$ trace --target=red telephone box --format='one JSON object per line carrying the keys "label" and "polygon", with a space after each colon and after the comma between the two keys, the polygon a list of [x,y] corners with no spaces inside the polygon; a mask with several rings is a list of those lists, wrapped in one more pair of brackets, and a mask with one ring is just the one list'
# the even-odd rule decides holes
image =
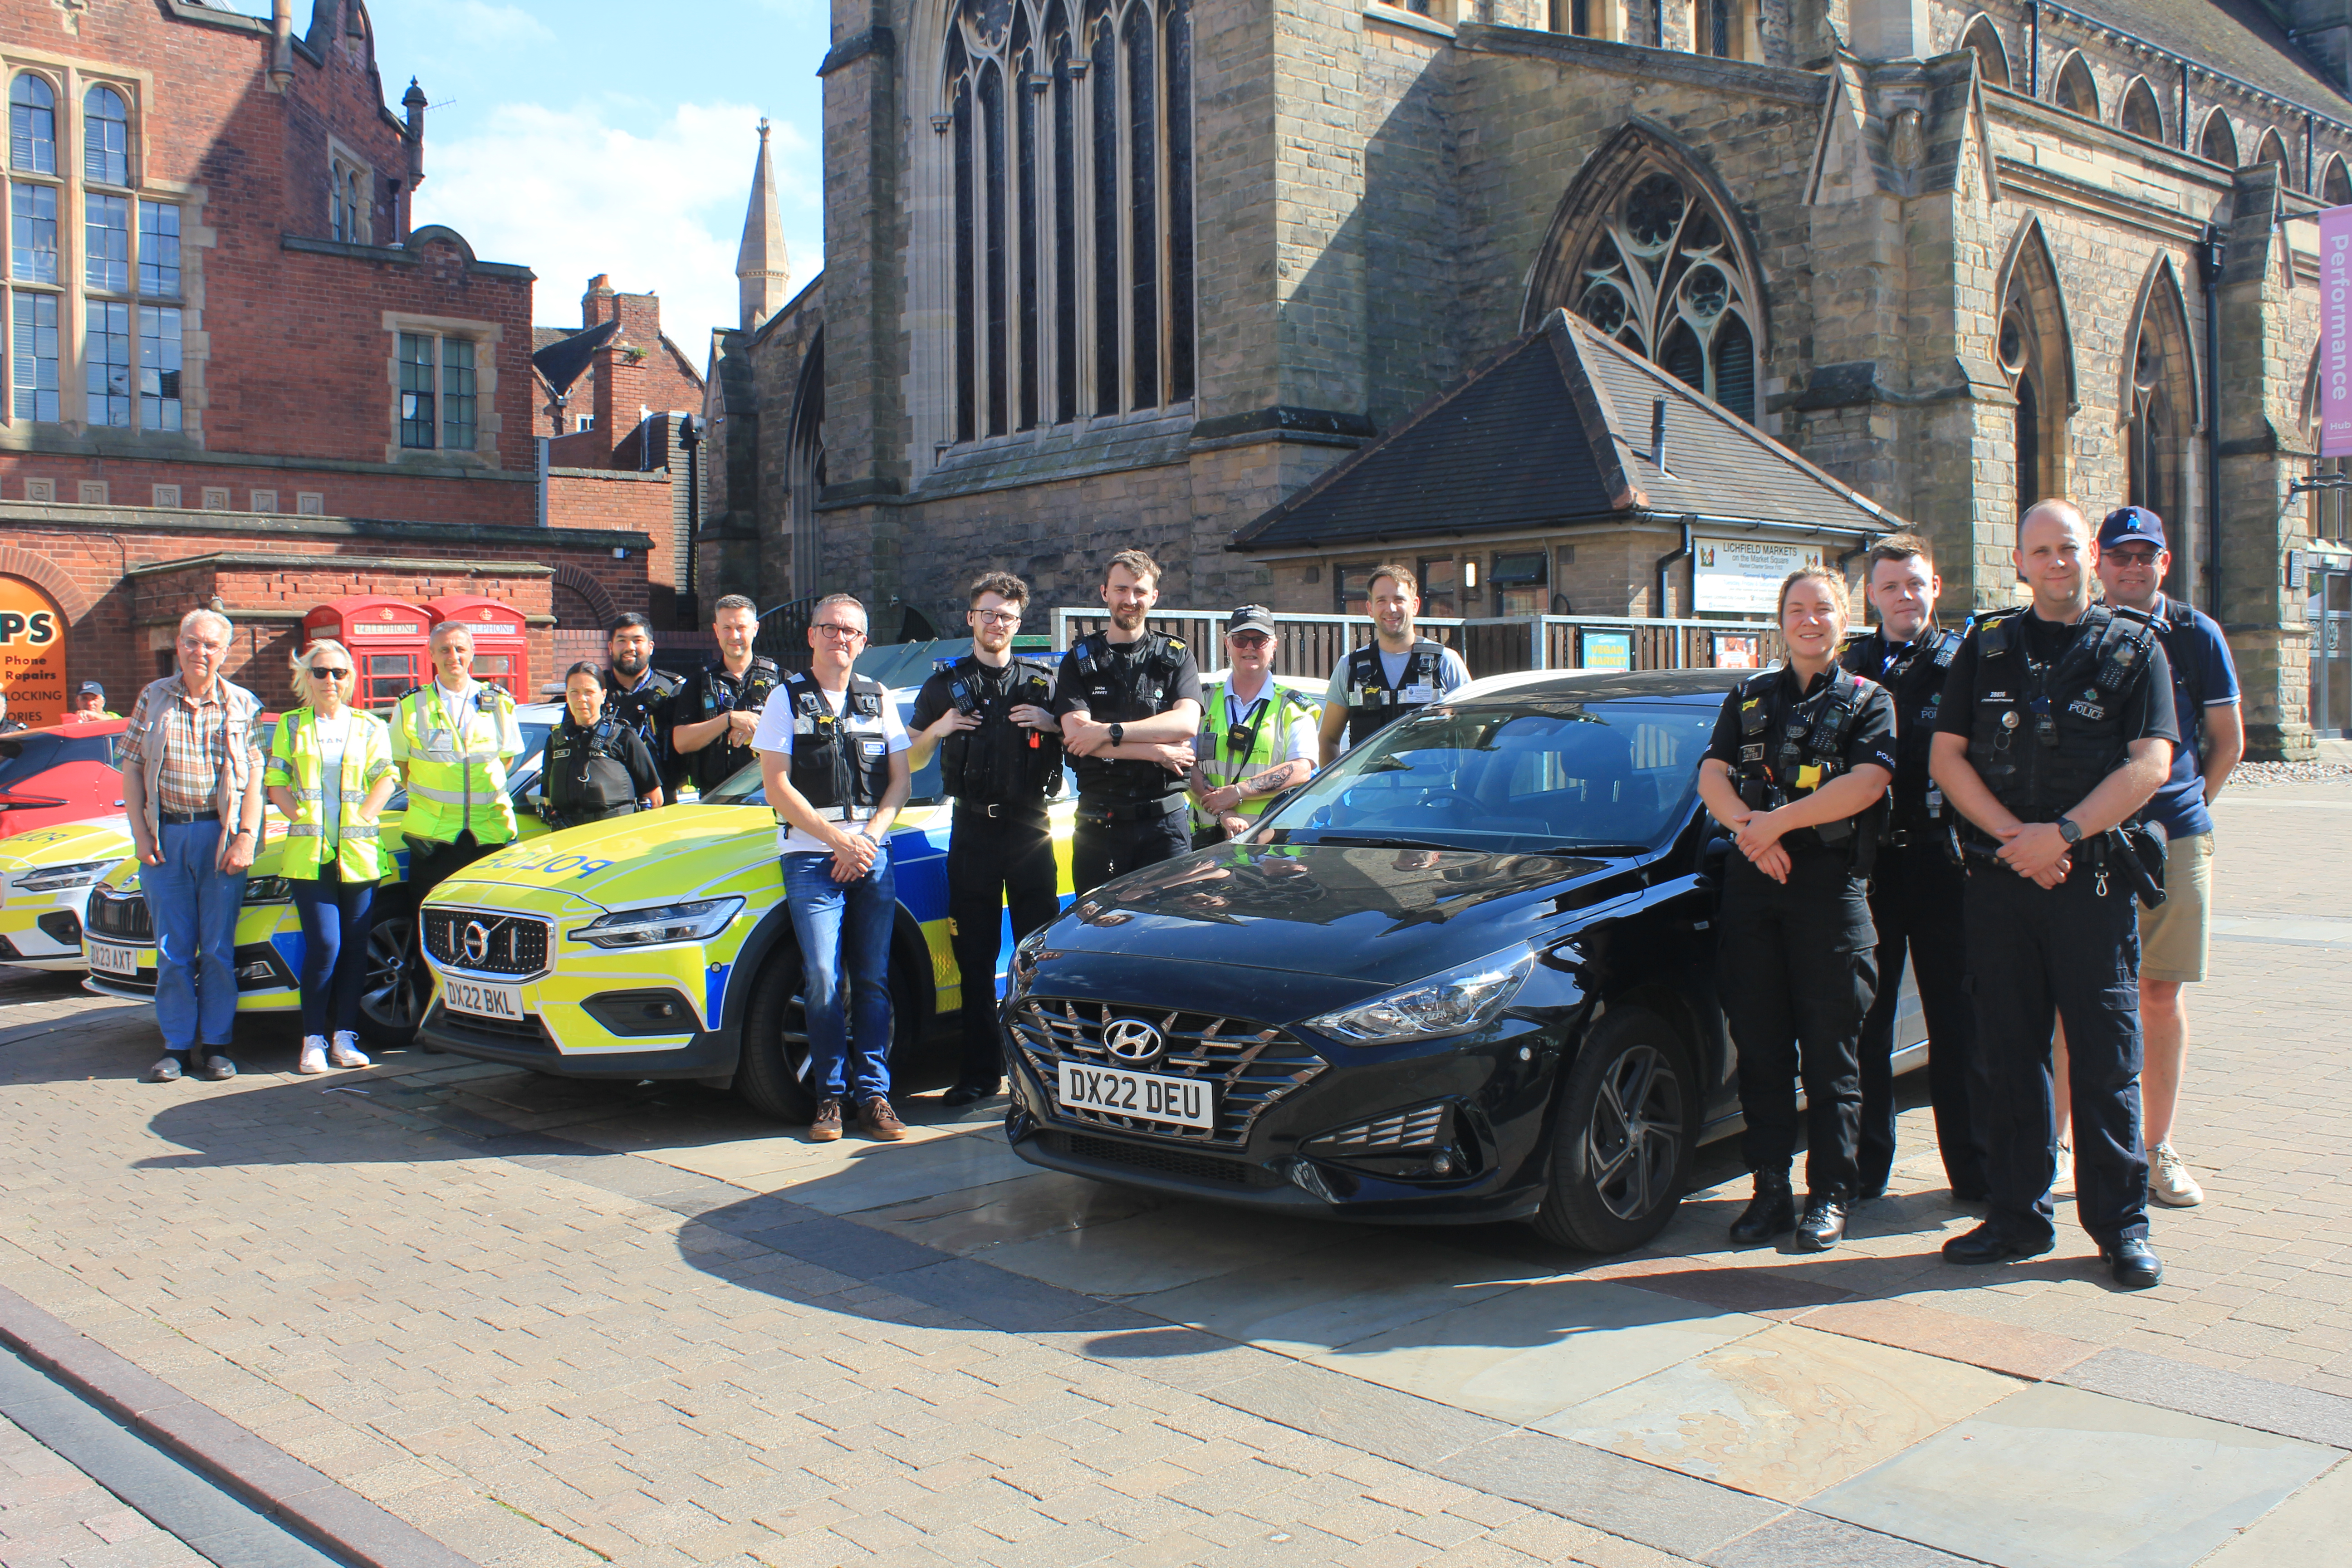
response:
{"label": "red telephone box", "polygon": [[509,603],[480,595],[446,595],[426,601],[425,608],[435,626],[446,622],[464,625],[471,634],[474,655],[471,672],[477,682],[499,687],[519,701],[530,701],[528,644],[523,613]]}
{"label": "red telephone box", "polygon": [[431,679],[427,643],[432,619],[425,607],[383,595],[349,595],[318,605],[303,620],[303,644],[324,638],[339,641],[351,651],[356,667],[352,702],[364,710],[382,710],[393,706],[404,693]]}

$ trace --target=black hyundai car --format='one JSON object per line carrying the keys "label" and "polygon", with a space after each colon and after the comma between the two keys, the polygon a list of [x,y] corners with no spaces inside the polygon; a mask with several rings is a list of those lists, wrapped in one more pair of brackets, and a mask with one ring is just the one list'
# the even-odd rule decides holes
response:
{"label": "black hyundai car", "polygon": [[[1622,1251],[1651,1238],[1674,1214],[1697,1144],[1738,1128],[1733,1055],[1715,992],[1713,915],[1726,839],[1696,802],[1696,769],[1734,670],[1555,674],[1483,684],[1391,725],[1281,803],[1244,842],[1202,850],[1106,884],[1022,943],[1013,963],[1003,1016],[1013,1048],[1008,1126],[1013,1150],[1033,1163],[1102,1180],[1294,1213],[1391,1222],[1528,1219],[1549,1239],[1593,1251]],[[1925,1061],[1916,1044],[1898,1056],[1898,1071]],[[1916,1035],[1913,1004],[1899,1041]]]}

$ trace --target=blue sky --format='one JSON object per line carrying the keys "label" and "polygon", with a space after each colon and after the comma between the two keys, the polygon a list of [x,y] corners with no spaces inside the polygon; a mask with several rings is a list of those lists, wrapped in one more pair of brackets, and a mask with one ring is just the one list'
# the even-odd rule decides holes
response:
{"label": "blue sky", "polygon": [[[526,264],[536,271],[535,323],[576,326],[584,280],[602,270],[622,289],[661,294],[665,331],[699,364],[710,327],[736,324],[735,258],[756,148],[756,121],[769,117],[794,290],[821,268],[820,86],[814,73],[828,46],[828,10],[816,0],[687,0],[665,5],[586,0],[369,0],[386,94],[394,106],[414,75],[429,97],[425,181],[415,195],[415,223],[443,222],[465,235],[483,258]],[[237,9],[267,15],[267,0],[238,0]],[[296,26],[308,27],[309,7],[297,0]]]}

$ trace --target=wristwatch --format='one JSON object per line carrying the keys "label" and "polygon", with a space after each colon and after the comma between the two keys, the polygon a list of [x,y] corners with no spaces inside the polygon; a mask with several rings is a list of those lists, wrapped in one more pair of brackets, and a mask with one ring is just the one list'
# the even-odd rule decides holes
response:
{"label": "wristwatch", "polygon": [[1115,747],[1124,743],[1124,728],[1122,723],[1113,722],[1108,727],[1110,743]]}
{"label": "wristwatch", "polygon": [[2070,846],[2078,843],[2084,835],[2081,827],[2068,817],[2062,816],[2056,824],[2062,839]]}

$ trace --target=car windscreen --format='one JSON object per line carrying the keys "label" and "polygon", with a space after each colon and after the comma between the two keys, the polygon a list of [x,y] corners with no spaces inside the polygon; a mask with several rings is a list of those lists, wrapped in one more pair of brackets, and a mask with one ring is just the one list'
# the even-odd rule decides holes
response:
{"label": "car windscreen", "polygon": [[1497,702],[1425,710],[1390,725],[1308,784],[1268,821],[1271,842],[1347,842],[1515,853],[1613,847],[1627,852],[1657,846],[1687,817],[1697,768],[1717,718],[1716,705],[1619,700],[1581,704],[1553,700],[1537,703]]}
{"label": "car windscreen", "polygon": [[[700,803],[727,805],[768,805],[760,766],[756,761],[749,763],[717,787],[701,795]],[[913,773],[908,806],[934,805],[941,797],[940,753],[936,749],[925,766]],[[902,724],[909,722],[913,706],[912,697],[902,695],[897,700]]]}
{"label": "car windscreen", "polygon": [[7,789],[52,768],[72,762],[91,762],[109,766],[112,762],[113,735],[80,735],[43,732],[0,739],[0,790]]}

